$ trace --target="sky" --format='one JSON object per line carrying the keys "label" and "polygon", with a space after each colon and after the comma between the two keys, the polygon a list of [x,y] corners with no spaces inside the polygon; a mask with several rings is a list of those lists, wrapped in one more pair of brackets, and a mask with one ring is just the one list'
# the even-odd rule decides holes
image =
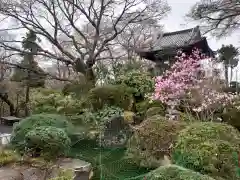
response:
{"label": "sky", "polygon": [[[164,18],[161,22],[162,25],[164,25],[164,31],[169,32],[176,31],[184,29],[192,28],[200,24],[195,23],[186,21],[185,15],[186,15],[194,4],[200,0],[167,0],[169,5],[171,6],[171,11],[166,18]],[[231,34],[230,36],[221,38],[222,39],[217,39],[208,35],[206,35],[210,48],[215,51],[215,50],[219,49],[222,45],[222,44],[229,45],[227,44],[232,44],[236,47],[240,47],[240,29],[238,33]],[[240,81],[240,62],[238,66],[238,67],[234,69],[233,74],[233,80]],[[229,76],[230,78],[230,73]]]}
{"label": "sky", "polygon": [[[169,5],[171,6],[171,11],[166,18],[164,18],[161,22],[164,26],[164,30],[169,32],[174,31],[190,28],[194,27],[199,24],[195,23],[197,22],[193,23],[187,22],[184,16],[188,13],[190,9],[195,3],[199,1],[199,0],[173,0],[167,0]],[[222,44],[232,44],[236,46],[236,47],[240,47],[240,32],[239,30],[239,35],[236,33],[228,37],[224,37],[219,40],[210,36],[211,35],[207,35],[208,42],[210,47],[214,50],[216,50],[221,47]]]}
{"label": "sky", "polygon": [[[190,10],[193,5],[200,0],[167,0],[168,3],[171,8],[171,10],[166,17],[162,20],[161,19],[161,23],[164,27],[164,32],[169,32],[176,31],[184,29],[192,28],[198,25],[197,22],[188,22],[185,17],[186,15]],[[215,38],[208,35],[207,36],[208,43],[211,49],[215,51],[215,50],[219,49],[222,45],[222,44],[229,45],[227,44],[232,44],[235,46],[240,48],[240,30],[238,33],[232,34],[228,37],[224,37],[218,40]],[[239,81],[240,79],[240,62],[238,66],[235,70],[236,71],[238,75],[234,75],[234,79],[236,79],[236,77],[239,77]],[[44,65],[48,65],[50,63],[45,62]],[[235,72],[233,73],[236,74]]]}

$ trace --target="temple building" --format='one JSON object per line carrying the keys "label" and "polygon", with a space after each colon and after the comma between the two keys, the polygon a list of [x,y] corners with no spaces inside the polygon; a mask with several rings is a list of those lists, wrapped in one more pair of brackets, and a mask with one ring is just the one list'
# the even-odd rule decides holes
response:
{"label": "temple building", "polygon": [[[209,57],[214,57],[214,53],[209,46],[206,37],[202,36],[198,25],[196,27],[179,31],[164,33],[158,36],[156,40],[152,43],[151,47],[147,49],[138,50],[137,52],[140,56],[140,57],[151,61],[157,64],[156,65],[155,67],[159,70],[163,71],[167,69],[174,61],[176,54],[177,56],[177,51],[181,50],[187,54],[190,54],[194,48],[196,48]],[[161,73],[160,71],[158,74]]]}

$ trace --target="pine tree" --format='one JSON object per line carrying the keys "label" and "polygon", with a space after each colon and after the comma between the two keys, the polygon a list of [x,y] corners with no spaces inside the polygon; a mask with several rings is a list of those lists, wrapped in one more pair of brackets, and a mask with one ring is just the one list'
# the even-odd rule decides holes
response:
{"label": "pine tree", "polygon": [[223,63],[224,67],[225,74],[225,78],[227,87],[229,86],[229,78],[228,73],[229,67],[231,68],[230,81],[232,80],[232,74],[233,68],[235,68],[238,64],[238,60],[237,56],[239,55],[239,50],[237,48],[230,44],[231,45],[225,45],[227,46],[222,45],[222,46],[218,51],[219,57],[219,61]]}
{"label": "pine tree", "polygon": [[29,115],[29,110],[28,106],[29,102],[29,98],[30,88],[44,87],[45,81],[46,76],[44,75],[44,71],[39,67],[37,62],[33,59],[38,50],[38,46],[36,42],[37,38],[36,34],[32,31],[31,31],[27,33],[25,38],[23,39],[22,44],[23,49],[28,53],[23,53],[23,60],[20,62],[13,75],[12,78],[13,81],[22,82],[25,88],[26,86],[25,106],[25,116]]}

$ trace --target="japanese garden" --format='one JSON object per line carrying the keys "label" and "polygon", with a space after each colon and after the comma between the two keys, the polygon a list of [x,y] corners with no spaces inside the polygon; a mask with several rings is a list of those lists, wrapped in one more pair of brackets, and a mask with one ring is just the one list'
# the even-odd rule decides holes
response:
{"label": "japanese garden", "polygon": [[[240,180],[240,88],[238,66],[240,55],[240,39],[236,34],[240,32],[240,2],[236,0],[193,0],[184,15],[196,24],[175,30],[165,30],[163,20],[173,11],[171,1],[159,0],[149,1],[141,0],[14,0],[12,1],[0,1],[0,112],[0,180]],[[222,39],[228,37],[238,40],[239,43],[227,43],[216,44],[217,48],[211,46],[214,38]]]}

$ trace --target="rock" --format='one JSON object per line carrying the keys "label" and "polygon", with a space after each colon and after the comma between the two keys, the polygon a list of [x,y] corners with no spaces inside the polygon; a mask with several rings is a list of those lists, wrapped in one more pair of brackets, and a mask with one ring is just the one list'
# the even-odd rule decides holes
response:
{"label": "rock", "polygon": [[179,120],[180,118],[180,116],[181,112],[177,110],[169,108],[168,110],[167,108],[167,114],[166,115],[167,119],[172,120]]}
{"label": "rock", "polygon": [[74,171],[75,175],[74,180],[87,180],[91,179],[91,178],[93,174],[92,169],[92,165],[89,163],[88,162],[77,159],[73,159],[67,158],[59,161],[59,167],[63,169],[69,169]]}
{"label": "rock", "polygon": [[124,119],[124,117],[120,116],[116,117],[114,117],[109,120],[105,125],[103,129],[103,131],[99,137],[99,145],[103,147],[116,147],[123,146],[127,143],[126,142],[132,133],[131,129],[130,124],[126,123]]}
{"label": "rock", "polygon": [[89,180],[91,179],[93,175],[92,166],[90,163],[77,159],[63,158],[65,159],[60,159],[56,164],[46,169],[39,167],[20,166],[0,168],[0,180],[43,180],[47,179],[47,180],[58,176],[59,174],[59,170],[70,170],[75,173],[74,174],[74,179],[72,180]]}
{"label": "rock", "polygon": [[44,175],[45,172],[43,172],[45,171],[38,168],[25,168],[20,172],[23,174],[24,180],[39,180],[43,179]]}
{"label": "rock", "polygon": [[24,180],[24,178],[21,172],[20,171],[9,168],[1,168],[0,171],[0,180]]}
{"label": "rock", "polygon": [[0,145],[4,145],[2,146],[9,144],[11,136],[11,134],[3,133],[2,135],[0,132]]}

